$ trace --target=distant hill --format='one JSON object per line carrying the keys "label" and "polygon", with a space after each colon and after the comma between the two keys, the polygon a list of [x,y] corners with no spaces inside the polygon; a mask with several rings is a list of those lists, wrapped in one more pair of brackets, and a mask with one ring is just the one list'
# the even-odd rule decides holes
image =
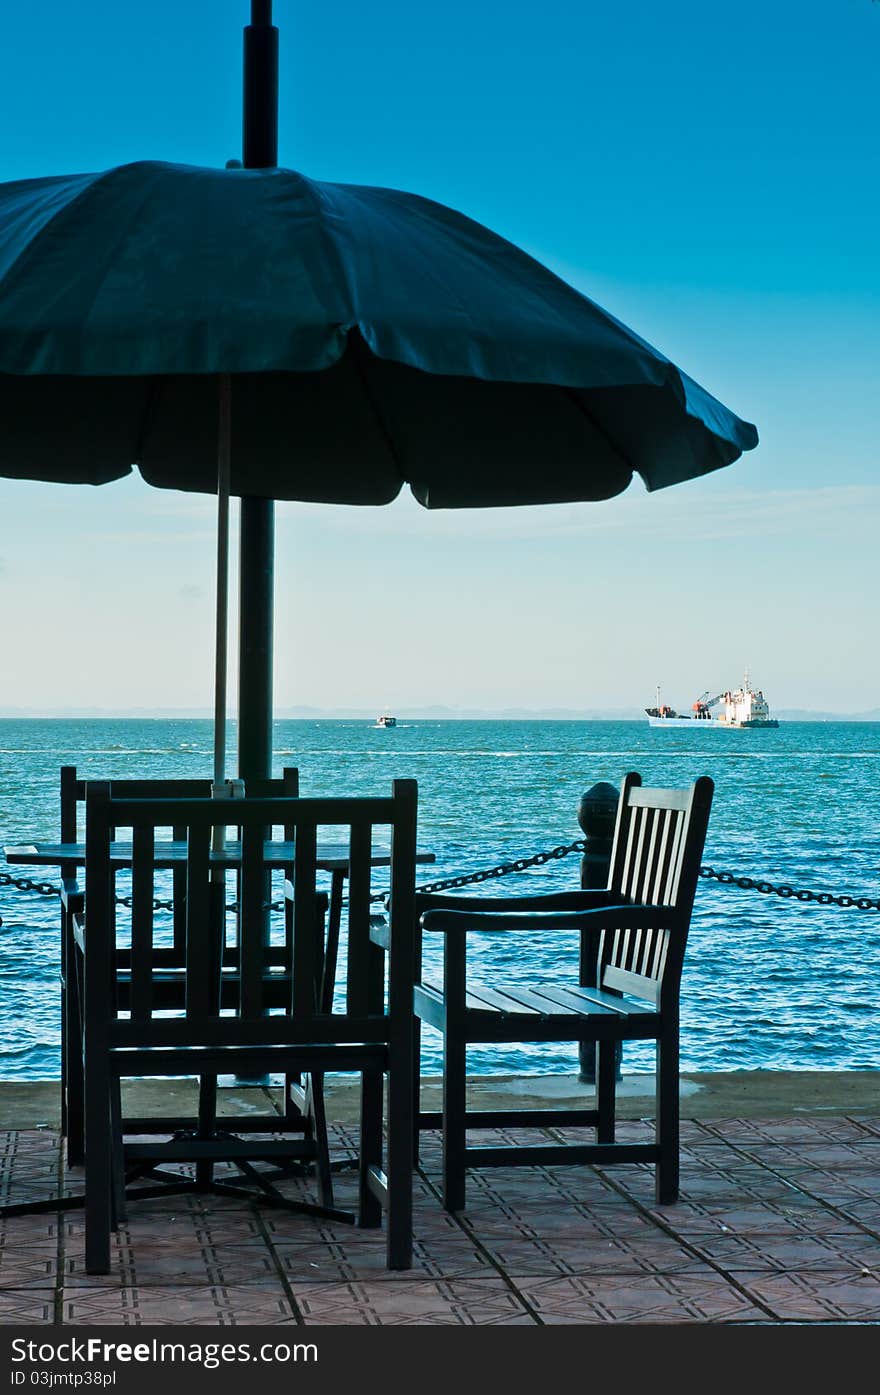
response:
{"label": "distant hill", "polygon": [[[568,721],[600,720],[615,721],[644,721],[643,707],[552,708],[536,709],[517,707],[489,709],[432,705],[421,707],[400,707],[396,714],[401,721],[459,721],[463,720]],[[211,709],[149,708],[110,709],[92,708],[48,708],[40,710],[0,706],[0,719],[13,720],[62,718],[104,720],[123,719],[186,720],[213,718]],[[374,721],[377,712],[359,708],[326,709],[308,706],[289,706],[276,709],[275,718],[281,720],[331,720]],[[803,709],[774,709],[774,715],[784,721],[825,722],[880,722],[880,706],[868,711],[853,713],[814,711]],[[230,711],[230,719],[234,721],[235,713]]]}
{"label": "distant hill", "polygon": [[838,722],[842,721],[855,722],[880,722],[880,708],[875,708],[865,712],[849,713],[822,712],[800,709],[778,709],[773,713],[781,720],[818,722],[827,721]]}

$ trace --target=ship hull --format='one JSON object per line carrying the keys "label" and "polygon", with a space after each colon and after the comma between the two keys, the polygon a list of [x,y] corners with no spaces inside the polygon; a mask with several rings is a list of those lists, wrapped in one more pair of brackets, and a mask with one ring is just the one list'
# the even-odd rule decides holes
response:
{"label": "ship hull", "polygon": [[649,716],[647,720],[650,726],[654,728],[717,729],[723,730],[762,729],[776,729],[780,725],[777,719],[765,719],[747,720],[740,722],[729,722],[717,719],[709,720],[696,719],[684,717],[668,718],[661,718]]}
{"label": "ship hull", "polygon": [[717,720],[708,720],[685,717],[663,718],[648,716],[648,722],[651,727],[660,728],[685,728],[689,729],[704,728],[718,728],[727,725]]}

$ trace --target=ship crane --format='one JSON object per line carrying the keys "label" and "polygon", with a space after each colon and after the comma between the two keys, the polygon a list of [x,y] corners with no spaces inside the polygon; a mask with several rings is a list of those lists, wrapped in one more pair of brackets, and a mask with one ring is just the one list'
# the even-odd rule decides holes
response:
{"label": "ship crane", "polygon": [[696,718],[701,718],[708,719],[708,715],[711,708],[715,706],[726,695],[722,693],[710,697],[707,689],[691,706]]}

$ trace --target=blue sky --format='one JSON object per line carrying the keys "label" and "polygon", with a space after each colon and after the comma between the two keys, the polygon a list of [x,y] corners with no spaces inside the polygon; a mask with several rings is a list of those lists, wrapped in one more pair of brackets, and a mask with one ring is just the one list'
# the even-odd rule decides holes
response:
{"label": "blue sky", "polygon": [[[278,506],[276,577],[276,703],[400,709],[431,702],[492,708],[634,706],[651,699],[657,681],[673,704],[737,683],[746,663],[774,705],[856,711],[880,705],[880,647],[876,642],[880,340],[880,158],[876,133],[880,5],[867,0],[743,0],[734,8],[695,3],[483,3],[306,5],[300,0],[274,0],[281,37],[280,161],[317,178],[407,187],[456,206],[520,244],[649,339],[761,431],[760,447],[717,475],[648,497],[637,480],[624,497],[597,505],[432,516],[404,497],[385,511]],[[0,599],[8,627],[1,660],[3,706],[208,707],[212,681],[213,501],[149,489],[135,478],[97,491],[0,481]],[[217,165],[240,153],[241,35],[247,0],[65,4],[47,0],[6,14],[0,70],[0,179],[94,169],[145,157]],[[55,621],[60,597],[71,620]]]}

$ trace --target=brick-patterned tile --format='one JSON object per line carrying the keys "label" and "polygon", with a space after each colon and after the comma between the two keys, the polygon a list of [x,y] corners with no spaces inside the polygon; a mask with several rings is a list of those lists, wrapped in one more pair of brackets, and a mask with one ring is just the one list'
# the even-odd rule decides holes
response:
{"label": "brick-patterned tile", "polygon": [[0,1289],[0,1325],[52,1324],[55,1319],[55,1294],[53,1288]]}
{"label": "brick-patterned tile", "polygon": [[43,1214],[5,1218],[0,1243],[0,1289],[19,1289],[29,1287],[50,1288],[55,1284],[58,1267],[58,1247],[57,1228],[53,1217]]}
{"label": "brick-patterned tile", "polygon": [[[753,1120],[683,1121],[681,1200],[672,1206],[655,1206],[653,1167],[647,1165],[510,1167],[468,1173],[466,1211],[450,1216],[439,1202],[440,1135],[424,1135],[424,1173],[415,1179],[414,1264],[405,1274],[385,1269],[385,1234],[218,1194],[170,1193],[129,1203],[127,1220],[112,1241],[112,1274],[92,1277],[84,1269],[84,1220],[81,1210],[0,1219],[0,1323],[141,1324],[219,1326],[310,1323],[504,1325],[619,1322],[718,1323],[817,1322],[880,1323],[880,1114],[876,1120],[825,1116]],[[57,1196],[62,1144],[52,1129],[0,1132],[0,1204]],[[585,1137],[583,1130],[481,1132],[497,1143]],[[338,1206],[356,1207],[357,1175],[347,1168],[334,1175]],[[302,1201],[314,1197],[314,1178],[292,1177],[281,1184],[286,1196]],[[618,1137],[635,1141],[653,1138],[651,1120],[622,1122]],[[332,1145],[340,1158],[356,1148],[356,1132],[338,1129]],[[64,1172],[62,1185],[71,1195],[82,1191],[82,1169]]]}
{"label": "brick-patterned tile", "polygon": [[629,1276],[599,1274],[588,1277],[559,1278],[523,1281],[517,1287],[529,1305],[533,1307],[542,1323],[549,1325],[621,1322],[656,1323],[722,1323],[759,1321],[766,1318],[766,1311],[718,1275]]}
{"label": "brick-patterned tile", "polygon": [[305,1324],[388,1325],[533,1325],[534,1318],[501,1278],[433,1281],[400,1279],[383,1282],[356,1282],[345,1284],[295,1284],[292,1289]]}
{"label": "brick-patterned tile", "polygon": [[486,1251],[495,1263],[519,1286],[521,1279],[539,1276],[576,1276],[602,1273],[638,1276],[645,1273],[672,1273],[707,1269],[707,1263],[662,1232],[656,1231],[648,1236],[623,1238],[595,1235],[572,1241],[566,1237],[486,1242]]}
{"label": "brick-patterned tile", "polygon": [[64,1288],[63,1322],[68,1325],[130,1325],[157,1324],[173,1326],[200,1325],[266,1325],[296,1321],[296,1316],[282,1284],[278,1281],[271,1284],[254,1283],[246,1285],[214,1286],[203,1284],[188,1286],[94,1288],[74,1286]]}
{"label": "brick-patterned tile", "polygon": [[[326,1282],[335,1284],[358,1281],[402,1281],[401,1273],[386,1269],[385,1232],[373,1232],[374,1243],[350,1242],[278,1244],[273,1248],[288,1280],[293,1284]],[[490,1259],[459,1231],[457,1237],[443,1237],[426,1241],[414,1239],[412,1269],[406,1272],[406,1282],[426,1279],[498,1277]]]}
{"label": "brick-patterned tile", "polygon": [[739,1275],[740,1280],[750,1295],[770,1309],[777,1319],[789,1321],[856,1321],[876,1324],[880,1319],[880,1277],[872,1275],[817,1273],[800,1272],[775,1275]]}

